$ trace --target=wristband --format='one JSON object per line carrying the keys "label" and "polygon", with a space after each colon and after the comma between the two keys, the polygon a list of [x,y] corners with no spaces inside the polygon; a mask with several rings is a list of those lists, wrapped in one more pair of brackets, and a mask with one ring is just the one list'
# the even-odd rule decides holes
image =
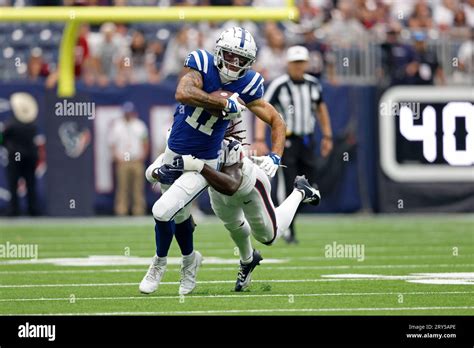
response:
{"label": "wristband", "polygon": [[334,138],[332,136],[324,135],[323,138],[324,139],[332,140]]}
{"label": "wristband", "polygon": [[184,165],[184,169],[188,171],[196,171],[200,173],[201,172],[203,168],[205,163],[201,160],[194,157],[190,155],[185,155],[187,156],[181,156],[183,157]]}
{"label": "wristband", "polygon": [[280,165],[281,161],[281,157],[276,154],[272,152],[268,155],[273,161],[275,163],[273,164]]}

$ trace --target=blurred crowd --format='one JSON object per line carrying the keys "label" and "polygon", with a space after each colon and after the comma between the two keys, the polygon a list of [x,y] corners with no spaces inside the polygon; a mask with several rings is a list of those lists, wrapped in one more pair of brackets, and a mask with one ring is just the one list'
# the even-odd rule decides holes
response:
{"label": "blurred crowd", "polygon": [[[355,73],[373,75],[377,82],[384,84],[446,84],[448,74],[451,82],[464,81],[474,74],[474,0],[296,0],[300,13],[299,22],[263,23],[230,21],[225,23],[203,22],[182,25],[159,23],[105,23],[99,26],[82,25],[76,47],[76,63],[75,72],[77,79],[88,85],[104,86],[114,84],[119,86],[137,83],[156,83],[168,79],[176,79],[180,72],[186,55],[194,49],[204,48],[212,52],[218,35],[223,29],[235,25],[244,27],[254,34],[259,48],[257,62],[254,67],[269,81],[285,72],[284,52],[287,47],[298,44],[306,46],[311,53],[310,73],[333,83],[342,82],[344,63],[362,65],[369,59],[367,53],[371,49],[374,53],[373,70],[356,69]],[[0,0],[1,5],[21,6],[30,5],[117,6],[151,5],[158,6],[197,6],[204,5],[253,6],[286,6],[286,0],[63,0]],[[20,77],[35,80],[44,77],[48,85],[54,86],[56,79],[57,53],[45,58],[41,46],[30,49],[27,65],[16,66]],[[3,50],[3,55],[15,56],[6,46]],[[345,62],[343,57],[351,56],[352,62]]]}

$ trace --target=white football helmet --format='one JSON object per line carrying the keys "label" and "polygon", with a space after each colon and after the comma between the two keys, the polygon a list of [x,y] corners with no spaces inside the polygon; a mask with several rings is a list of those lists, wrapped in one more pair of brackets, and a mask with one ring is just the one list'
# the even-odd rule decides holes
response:
{"label": "white football helmet", "polygon": [[245,29],[238,27],[233,27],[222,32],[218,40],[217,39],[214,55],[214,63],[220,73],[221,78],[225,81],[229,81],[236,80],[244,76],[248,69],[249,70],[256,59],[257,51],[257,47],[253,36]]}

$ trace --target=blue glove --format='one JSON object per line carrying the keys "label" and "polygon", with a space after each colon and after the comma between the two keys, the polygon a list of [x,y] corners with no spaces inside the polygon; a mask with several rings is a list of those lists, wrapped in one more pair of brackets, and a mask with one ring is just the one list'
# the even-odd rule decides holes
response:
{"label": "blue glove", "polygon": [[183,171],[176,168],[172,165],[166,164],[158,168],[153,171],[153,176],[161,183],[167,185],[172,185],[176,179],[177,179],[182,175]]}
{"label": "blue glove", "polygon": [[267,155],[273,160],[274,164],[279,166],[281,164],[281,160],[280,156],[279,156],[276,154],[272,152]]}
{"label": "blue glove", "polygon": [[225,108],[224,109],[225,115],[224,119],[229,120],[233,120],[241,117],[241,113],[246,110],[246,106],[241,104],[238,100],[239,93],[234,93],[232,96],[227,99],[227,104]]}

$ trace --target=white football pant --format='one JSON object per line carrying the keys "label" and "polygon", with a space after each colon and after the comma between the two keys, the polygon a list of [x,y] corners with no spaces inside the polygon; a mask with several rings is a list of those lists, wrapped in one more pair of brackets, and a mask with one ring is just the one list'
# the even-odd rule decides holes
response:
{"label": "white football pant", "polygon": [[[153,205],[152,212],[155,219],[163,222],[174,220],[178,224],[186,220],[190,217],[191,206],[190,203],[202,193],[207,188],[208,184],[204,177],[197,172],[185,172],[171,185],[160,184],[162,195]],[[164,153],[163,164],[172,164],[174,157],[178,155],[167,147]],[[218,158],[211,160],[203,160],[205,163],[213,168],[217,168]]]}

